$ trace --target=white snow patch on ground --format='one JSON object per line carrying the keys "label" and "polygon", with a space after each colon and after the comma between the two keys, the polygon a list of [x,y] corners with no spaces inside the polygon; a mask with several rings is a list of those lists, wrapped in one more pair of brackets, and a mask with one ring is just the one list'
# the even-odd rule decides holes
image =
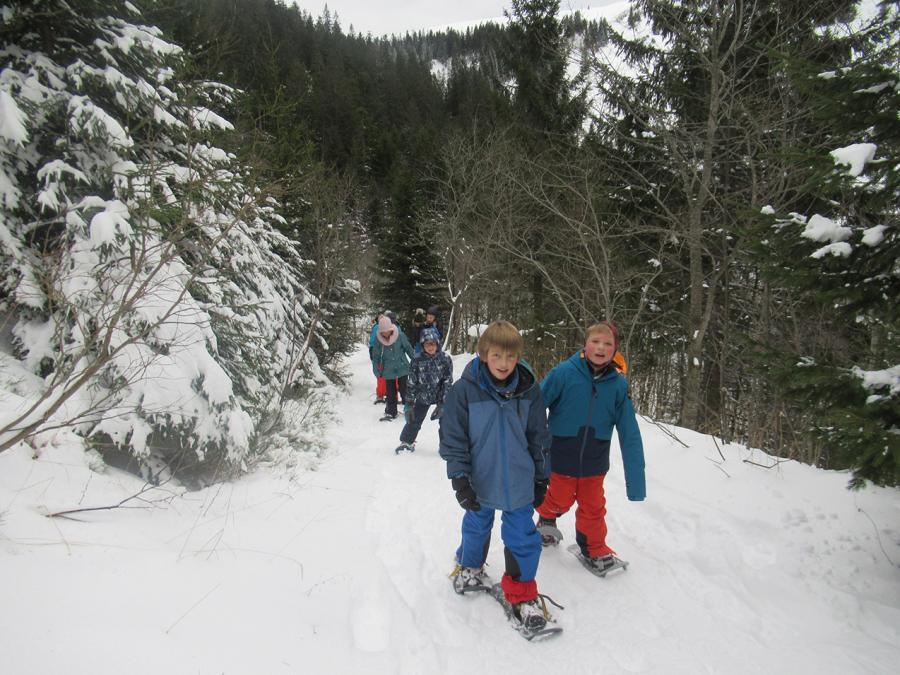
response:
{"label": "white snow patch on ground", "polygon": [[[4,673],[73,675],[337,673],[358,674],[486,673],[497,674],[729,673],[894,674],[900,658],[900,493],[888,489],[844,490],[848,476],[785,461],[768,470],[745,462],[775,464],[767,455],[735,445],[722,445],[723,461],[712,438],[682,429],[670,429],[688,448],[642,419],[647,461],[648,501],[627,503],[617,445],[607,483],[609,542],[631,565],[627,571],[601,580],[588,574],[563,547],[574,541],[574,516],[560,518],[563,546],[543,551],[538,577],[539,588],[566,607],[555,611],[564,634],[544,643],[529,644],[507,627],[501,608],[489,598],[455,596],[449,582],[461,517],[437,452],[437,424],[426,421],[414,454],[394,455],[402,422],[380,423],[368,357],[363,349],[352,358],[353,386],[337,411],[343,423],[330,431],[331,450],[314,469],[263,468],[239,481],[189,493],[163,485],[118,508],[47,519],[47,511],[114,504],[141,491],[141,481],[111,468],[96,474],[72,433],[59,433],[38,454],[22,445],[0,454],[0,640]],[[490,573],[498,580],[504,566],[498,521],[488,559]],[[454,358],[457,376],[471,356]]]}

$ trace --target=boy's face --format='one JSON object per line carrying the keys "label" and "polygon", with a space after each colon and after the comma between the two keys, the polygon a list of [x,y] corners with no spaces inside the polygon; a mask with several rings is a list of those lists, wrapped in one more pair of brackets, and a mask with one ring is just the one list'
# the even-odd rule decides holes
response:
{"label": "boy's face", "polygon": [[485,360],[489,371],[496,380],[504,380],[511,375],[518,362],[518,355],[498,348],[492,348],[488,350]]}
{"label": "boy's face", "polygon": [[591,364],[597,367],[606,365],[613,357],[615,353],[615,341],[611,333],[607,331],[598,331],[591,334],[586,340],[584,347],[585,356]]}
{"label": "boy's face", "polygon": [[435,355],[438,346],[436,342],[431,341],[427,341],[423,343],[423,350],[430,355]]}
{"label": "boy's face", "polygon": [[393,331],[388,331],[386,332],[380,332],[381,337],[385,340],[390,340],[393,334]]}
{"label": "boy's face", "polygon": [[434,323],[436,316],[433,314],[426,314],[426,323]]}

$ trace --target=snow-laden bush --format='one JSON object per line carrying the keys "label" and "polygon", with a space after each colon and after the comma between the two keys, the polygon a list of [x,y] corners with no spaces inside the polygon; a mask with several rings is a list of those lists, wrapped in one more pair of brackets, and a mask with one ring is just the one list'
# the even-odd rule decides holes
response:
{"label": "snow-laden bush", "polygon": [[307,290],[302,274],[307,265],[293,243],[275,230],[278,206],[253,185],[245,168],[213,141],[232,127],[212,109],[227,106],[233,91],[215,82],[184,82],[177,73],[183,64],[179,48],[163,39],[158,29],[140,24],[138,10],[128,2],[42,0],[5,3],[0,9],[2,40],[0,88],[0,315],[11,316],[16,356],[46,383],[40,400],[0,416],[0,450],[59,425],[73,425],[103,445],[147,457],[153,447],[168,447],[169,454],[189,450],[196,460],[238,462],[254,449],[258,431],[280,408],[286,391],[307,391],[324,380],[311,348],[315,323],[308,320],[318,300]]}

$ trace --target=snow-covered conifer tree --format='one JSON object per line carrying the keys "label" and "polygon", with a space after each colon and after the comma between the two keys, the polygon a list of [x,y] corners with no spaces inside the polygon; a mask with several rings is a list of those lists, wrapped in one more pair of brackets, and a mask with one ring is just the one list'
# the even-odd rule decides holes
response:
{"label": "snow-covered conifer tree", "polygon": [[213,141],[232,126],[213,110],[227,107],[233,92],[222,84],[181,80],[181,49],[165,40],[159,30],[141,23],[139,10],[128,1],[40,0],[4,2],[0,8],[2,42],[0,83],[0,309],[12,327],[16,356],[45,381],[44,396],[0,424],[0,450],[56,426],[72,424],[105,446],[123,448],[142,458],[163,446],[168,459],[240,462],[254,448],[259,424],[278,409],[285,391],[302,381],[323,382],[311,344],[318,338],[308,319],[318,300],[308,291],[301,275],[306,264],[293,244],[271,226],[278,220],[277,205],[253,185],[245,168]]}
{"label": "snow-covered conifer tree", "polygon": [[808,73],[805,89],[817,104],[822,132],[827,135],[828,152],[807,159],[811,177],[804,196],[810,208],[802,213],[780,213],[776,204],[764,209],[769,227],[765,255],[775,278],[795,289],[826,318],[831,343],[826,349],[810,340],[803,345],[809,351],[789,357],[789,386],[807,405],[816,407],[816,430],[822,436],[830,465],[854,467],[852,486],[860,487],[867,479],[882,484],[900,484],[900,312],[896,311],[900,288],[900,122],[896,113],[900,108],[900,15],[896,3],[884,2],[876,17],[859,16],[851,25],[836,24],[823,30],[823,35],[834,40],[844,58],[824,72],[820,66]]}

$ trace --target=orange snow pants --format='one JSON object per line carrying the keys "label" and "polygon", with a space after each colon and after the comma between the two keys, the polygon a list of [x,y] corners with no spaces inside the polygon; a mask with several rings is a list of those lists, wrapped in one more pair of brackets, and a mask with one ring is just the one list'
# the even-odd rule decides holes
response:
{"label": "orange snow pants", "polygon": [[607,526],[605,520],[606,511],[605,504],[604,482],[605,474],[585,477],[574,477],[551,472],[549,487],[544,501],[536,510],[541,517],[547,519],[555,519],[569,511],[573,504],[577,502],[575,517],[576,541],[583,552],[589,557],[594,557],[614,554],[613,550],[606,544]]}

